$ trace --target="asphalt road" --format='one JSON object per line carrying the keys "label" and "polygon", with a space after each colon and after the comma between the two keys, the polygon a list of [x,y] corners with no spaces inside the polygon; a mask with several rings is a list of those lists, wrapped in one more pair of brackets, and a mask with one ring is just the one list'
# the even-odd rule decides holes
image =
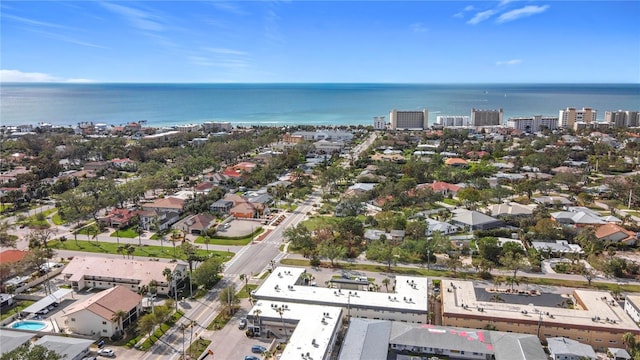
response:
{"label": "asphalt road", "polygon": [[[234,285],[238,288],[244,284],[239,278],[239,274],[258,275],[269,267],[271,261],[277,262],[286,254],[280,253],[279,248],[283,241],[283,233],[286,228],[294,226],[303,221],[315,202],[319,201],[319,195],[315,194],[303,203],[293,212],[288,214],[285,220],[265,237],[262,241],[250,244],[239,250],[236,254],[225,266],[223,279],[203,299],[179,301],[179,305],[185,312],[185,317],[178,322],[174,327],[170,328],[152,348],[142,355],[141,359],[156,359],[160,356],[164,359],[177,359],[181,356],[183,339],[187,349],[191,337],[190,330],[185,331],[184,337],[180,329],[181,325],[194,321],[198,324],[193,329],[199,333],[217,316],[220,306],[218,299],[219,292],[226,286]],[[215,358],[220,359],[224,358],[218,353]]]}

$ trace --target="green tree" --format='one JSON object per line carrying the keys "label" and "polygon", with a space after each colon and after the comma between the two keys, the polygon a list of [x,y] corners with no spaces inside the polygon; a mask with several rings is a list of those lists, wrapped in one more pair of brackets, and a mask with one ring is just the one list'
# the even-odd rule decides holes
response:
{"label": "green tree", "polygon": [[313,240],[311,233],[303,224],[299,224],[295,227],[290,227],[284,230],[284,238],[288,241],[290,241],[293,248],[301,250],[304,257],[309,259],[316,250],[316,244]]}
{"label": "green tree", "polygon": [[28,344],[19,347],[9,352],[3,354],[0,358],[0,360],[59,360],[64,358],[54,351],[50,350],[43,346],[39,345],[29,346]]}
{"label": "green tree", "polygon": [[222,260],[218,257],[211,257],[198,266],[193,272],[193,279],[195,283],[202,286],[206,289],[210,289],[221,279],[220,273],[222,272],[223,266]]}
{"label": "green tree", "polygon": [[370,243],[367,249],[366,254],[367,259],[375,261],[379,261],[385,263],[389,271],[391,270],[391,266],[400,258],[402,257],[402,250],[397,244],[390,240],[387,240],[383,234],[381,238]]}
{"label": "green tree", "polygon": [[329,240],[323,242],[320,244],[319,255],[325,257],[329,259],[331,263],[331,267],[334,267],[334,263],[335,259],[342,258],[346,257],[347,251],[345,247],[335,243],[337,242]]}

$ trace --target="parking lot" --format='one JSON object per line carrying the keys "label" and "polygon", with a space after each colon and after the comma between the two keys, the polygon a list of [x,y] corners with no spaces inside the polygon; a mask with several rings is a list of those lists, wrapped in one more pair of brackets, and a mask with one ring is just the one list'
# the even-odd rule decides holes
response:
{"label": "parking lot", "polygon": [[228,224],[228,227],[223,225],[219,226],[217,232],[217,236],[230,237],[244,237],[249,235],[259,227],[265,226],[259,221],[235,219],[225,224]]}

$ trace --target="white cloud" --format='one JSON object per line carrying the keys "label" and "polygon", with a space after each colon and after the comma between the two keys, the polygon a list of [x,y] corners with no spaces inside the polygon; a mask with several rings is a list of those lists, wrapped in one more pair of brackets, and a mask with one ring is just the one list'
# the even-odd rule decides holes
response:
{"label": "white cloud", "polygon": [[125,18],[132,26],[142,30],[151,31],[160,31],[164,30],[164,26],[162,25],[160,17],[154,14],[138,9],[117,4],[109,2],[104,2],[100,4],[107,9]]}
{"label": "white cloud", "polygon": [[498,61],[496,62],[496,66],[511,66],[520,64],[524,61],[520,59],[512,59],[510,60],[502,61]]}
{"label": "white cloud", "polygon": [[53,23],[36,20],[22,17],[8,14],[4,13],[6,14],[2,14],[2,18],[14,20],[20,22],[24,24],[35,26],[44,27],[58,28],[62,29],[64,28],[68,28],[68,27],[61,25]]}
{"label": "white cloud", "polygon": [[19,70],[0,69],[0,82],[59,82],[80,83],[84,83],[93,82],[93,80],[87,79],[76,78],[66,79],[54,76],[46,73],[32,72],[23,72]]}
{"label": "white cloud", "polygon": [[231,55],[239,55],[237,56],[247,55],[247,52],[233,49],[223,48],[211,48],[209,47],[204,49],[210,52],[218,54]]}
{"label": "white cloud", "polygon": [[488,19],[496,13],[496,11],[494,10],[488,10],[480,12],[479,12],[474,15],[469,21],[467,21],[468,24],[475,25],[479,23]]}
{"label": "white cloud", "polygon": [[410,27],[413,32],[420,33],[426,32],[429,30],[421,23],[413,23],[415,24],[411,24]]}
{"label": "white cloud", "polygon": [[498,23],[503,23],[516,20],[522,18],[545,12],[549,7],[549,5],[538,6],[536,5],[528,5],[521,8],[509,11],[504,13],[500,15],[496,21]]}
{"label": "white cloud", "polygon": [[228,2],[222,2],[216,1],[212,3],[211,4],[218,9],[232,14],[239,15],[246,15],[248,14],[244,9],[240,8],[237,4]]}
{"label": "white cloud", "polygon": [[473,5],[470,5],[466,6],[463,10],[463,11],[467,12],[465,11],[470,11],[474,10],[474,6]]}

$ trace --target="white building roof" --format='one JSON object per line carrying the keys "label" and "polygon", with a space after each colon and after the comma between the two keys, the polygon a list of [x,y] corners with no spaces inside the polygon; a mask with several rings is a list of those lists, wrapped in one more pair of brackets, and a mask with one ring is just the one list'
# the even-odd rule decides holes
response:
{"label": "white building roof", "polygon": [[[256,310],[260,310],[258,317],[264,322],[270,322],[275,324],[288,323],[297,323],[295,330],[290,334],[288,343],[280,358],[282,360],[301,359],[301,354],[305,355],[307,359],[322,359],[327,358],[327,352],[334,339],[334,335],[339,328],[343,310],[339,307],[331,307],[276,301],[259,300],[251,310],[248,317],[253,317]],[[282,319],[277,308],[284,308]]]}
{"label": "white building roof", "polygon": [[427,291],[428,281],[426,277],[396,276],[395,293],[388,293],[361,291],[351,291],[328,288],[296,285],[297,281],[306,270],[302,268],[286,267],[278,267],[273,272],[256,291],[254,295],[257,299],[335,306],[356,308],[377,309],[386,311],[427,314]]}

